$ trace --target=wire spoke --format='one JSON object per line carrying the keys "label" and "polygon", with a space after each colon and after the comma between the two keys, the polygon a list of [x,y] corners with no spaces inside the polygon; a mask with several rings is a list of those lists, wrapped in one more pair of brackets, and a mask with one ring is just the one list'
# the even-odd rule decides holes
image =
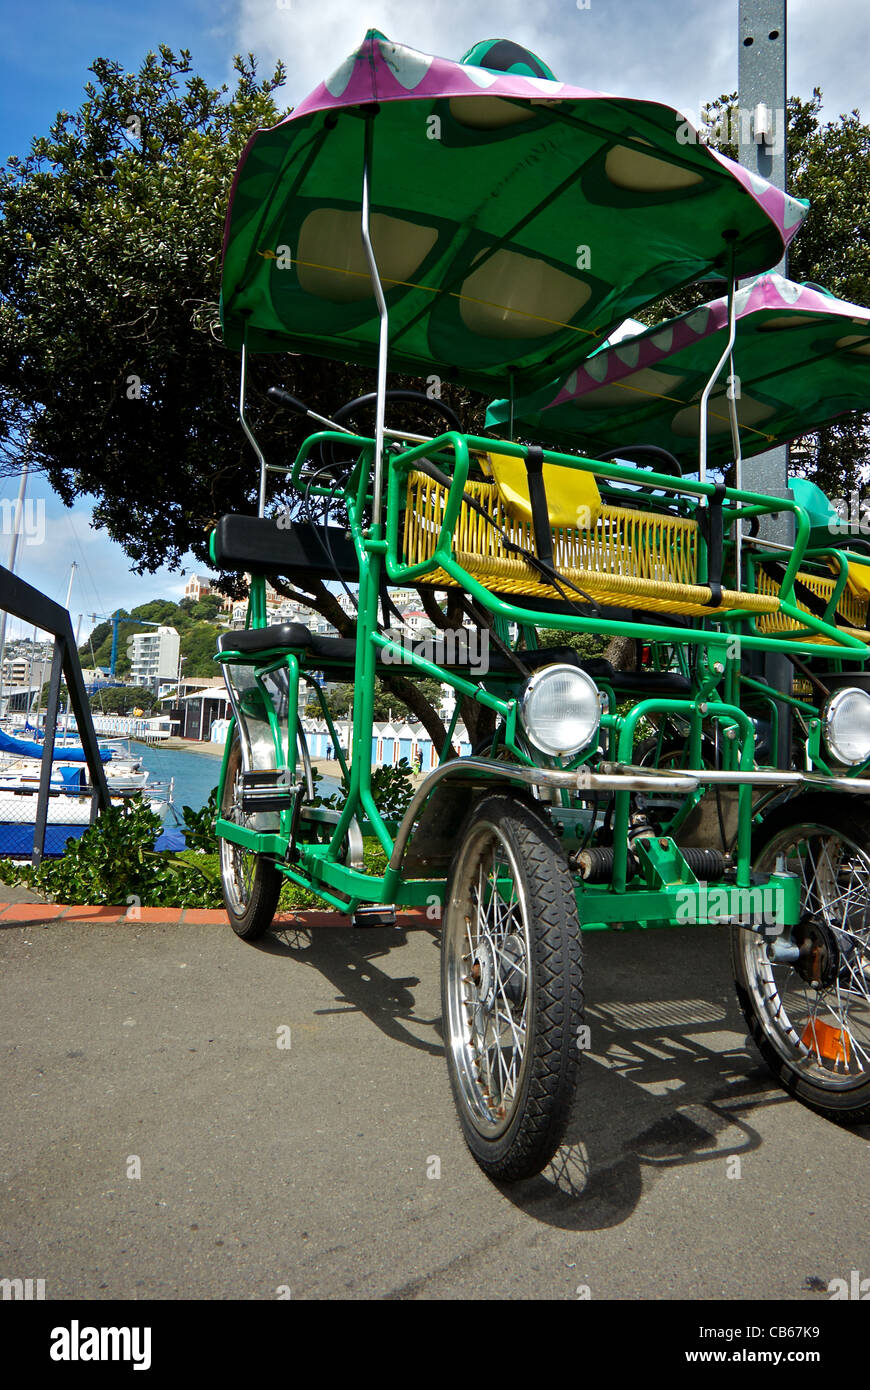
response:
{"label": "wire spoke", "polygon": [[[829,1090],[862,1083],[870,1072],[870,853],[844,833],[821,825],[797,824],[770,841],[763,862],[772,866],[778,853],[784,853],[789,870],[799,869],[802,893],[804,944],[811,956],[801,965],[773,965],[767,958],[764,940],[744,932],[742,958],[754,1008],[768,1038],[787,1061],[800,1066],[813,1082]],[[810,960],[819,962],[810,984]]]}

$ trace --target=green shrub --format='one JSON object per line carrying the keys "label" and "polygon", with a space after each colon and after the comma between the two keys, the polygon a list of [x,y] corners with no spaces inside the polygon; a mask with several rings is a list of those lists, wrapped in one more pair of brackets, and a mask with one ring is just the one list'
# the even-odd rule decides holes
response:
{"label": "green shrub", "polygon": [[217,814],[217,786],[211,790],[205,806],[198,811],[187,805],[183,806],[183,823],[187,849],[214,853],[218,847],[215,832],[215,822]]}
{"label": "green shrub", "polygon": [[214,907],[222,903],[217,877],[203,870],[193,854],[180,855],[154,851],[154,843],[162,828],[159,817],[138,797],[119,806],[110,806],[86,829],[81,839],[68,839],[62,859],[46,859],[37,867],[0,861],[0,880],[21,884],[51,900],[76,905],[122,905],[133,899],[140,906],[175,907]]}

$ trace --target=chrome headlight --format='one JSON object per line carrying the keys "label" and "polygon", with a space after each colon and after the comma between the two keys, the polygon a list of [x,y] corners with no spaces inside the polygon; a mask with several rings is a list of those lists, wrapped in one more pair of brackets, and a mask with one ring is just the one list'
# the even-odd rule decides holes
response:
{"label": "chrome headlight", "polygon": [[855,687],[846,687],[837,691],[828,702],[824,711],[824,731],[827,748],[836,761],[850,766],[862,763],[870,756],[870,693]]}
{"label": "chrome headlight", "polygon": [[600,698],[596,684],[586,672],[569,664],[554,664],[540,669],[531,676],[525,688],[521,703],[522,724],[529,739],[540,752],[553,756],[571,756],[588,747],[598,730],[601,716]]}

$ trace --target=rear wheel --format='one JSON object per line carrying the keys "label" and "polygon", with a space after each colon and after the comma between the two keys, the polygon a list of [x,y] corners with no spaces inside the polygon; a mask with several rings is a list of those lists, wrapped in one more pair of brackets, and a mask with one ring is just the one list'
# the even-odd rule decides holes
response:
{"label": "rear wheel", "polygon": [[746,929],[732,928],[732,955],[738,999],[757,1047],[776,1076],[790,1093],[828,1118],[851,1123],[870,1122],[870,814],[850,797],[812,796],[798,798],[769,819],[754,867],[770,873],[782,854],[787,871],[797,874],[801,882],[802,921],[787,935],[802,951],[796,964],[774,964],[768,957],[768,939]]}
{"label": "rear wheel", "polygon": [[579,1058],[577,1030],[582,1020],[581,936],[573,882],[557,839],[536,812],[514,797],[493,794],[478,803],[463,827],[449,877],[442,940],[442,1005],[448,1070],[461,1127],[474,1158],[489,1176],[507,1181],[529,1178],[545,1167],[563,1139],[576,1086]]}
{"label": "rear wheel", "polygon": [[[282,876],[271,860],[222,838],[219,842],[221,878],[225,907],[231,924],[238,937],[251,941],[261,937],[269,927],[274,917],[282,883]],[[230,749],[220,807],[220,818],[242,825],[249,825],[253,818],[241,809],[241,779],[242,765],[240,744],[237,739]]]}

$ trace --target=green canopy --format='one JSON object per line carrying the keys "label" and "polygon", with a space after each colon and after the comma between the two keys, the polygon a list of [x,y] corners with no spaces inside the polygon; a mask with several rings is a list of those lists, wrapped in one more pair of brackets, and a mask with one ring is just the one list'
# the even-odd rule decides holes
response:
{"label": "green canopy", "polygon": [[[486,414],[489,428],[508,427],[512,414],[515,432],[592,453],[646,443],[665,448],[692,467],[697,465],[701,392],[727,345],[729,300],[724,296],[677,318],[625,338],[577,364],[568,376],[533,394],[514,400],[493,401]],[[748,457],[818,428],[848,412],[870,411],[870,310],[845,302],[814,286],[797,284],[775,274],[760,276],[736,293],[733,390],[743,455]],[[708,465],[729,464],[733,455],[729,416],[728,373],[725,368],[708,401]]]}
{"label": "green canopy", "polygon": [[372,238],[389,309],[390,369],[420,374],[431,371],[487,392],[511,379],[519,392],[538,387],[600,345],[617,322],[663,293],[729,266],[733,246],[738,273],[750,274],[776,263],[807,208],[700,143],[677,111],[658,104],[611,97],[529,73],[497,71],[420,54],[370,31],[362,46],[282,123],[251,138],[236,175],[227,219],[222,284],[222,316],[226,343],[230,348],[314,353],[337,360],[376,364],[379,324],[360,235],[360,203],[367,132],[371,142]]}

